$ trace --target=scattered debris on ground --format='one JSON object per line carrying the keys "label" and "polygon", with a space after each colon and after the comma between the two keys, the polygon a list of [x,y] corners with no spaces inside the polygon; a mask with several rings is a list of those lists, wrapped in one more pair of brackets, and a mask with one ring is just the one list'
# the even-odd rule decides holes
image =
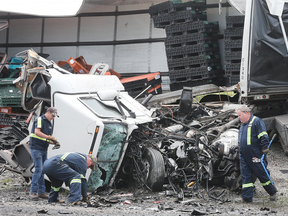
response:
{"label": "scattered debris on ground", "polygon": [[[287,199],[288,199],[287,164],[287,157],[282,151],[280,143],[273,143],[268,156],[269,164],[268,168],[270,169],[272,178],[278,190],[278,198],[276,202],[269,201],[269,197],[257,179],[256,184],[255,194],[253,203],[239,203],[240,194],[237,192],[232,192],[226,188],[215,186],[210,192],[215,196],[218,194],[225,203],[206,194],[206,188],[200,185],[197,191],[189,196],[180,197],[175,194],[171,194],[168,189],[170,185],[164,185],[163,190],[159,192],[152,192],[144,187],[129,187],[99,192],[96,194],[90,194],[90,205],[82,206],[75,206],[71,207],[66,204],[48,204],[47,200],[31,201],[28,196],[27,191],[29,191],[29,184],[25,182],[22,176],[13,172],[6,170],[0,177],[0,210],[1,214],[10,215],[67,215],[96,215],[100,214],[105,216],[112,215],[141,215],[145,216],[152,215],[164,215],[171,216],[179,215],[183,216],[194,215],[212,215],[216,214],[227,215],[268,215],[283,216],[287,214],[288,210]],[[68,198],[68,193],[63,189],[60,193],[60,198],[67,202]]]}

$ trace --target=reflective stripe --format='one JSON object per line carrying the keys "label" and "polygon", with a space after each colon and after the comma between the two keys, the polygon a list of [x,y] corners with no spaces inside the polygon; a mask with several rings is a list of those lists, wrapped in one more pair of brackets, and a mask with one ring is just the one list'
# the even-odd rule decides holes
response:
{"label": "reflective stripe", "polygon": [[255,121],[256,116],[255,115],[249,123],[247,131],[247,145],[251,145],[251,129],[254,119]]}
{"label": "reflective stripe", "polygon": [[81,179],[73,179],[70,181],[70,185],[73,183],[80,183],[81,185]]}
{"label": "reflective stripe", "polygon": [[[73,152],[67,152],[69,153],[64,153],[66,154],[62,155],[60,159],[63,161],[64,161],[69,154]],[[79,154],[77,155],[81,156],[85,161],[85,157],[83,155]]]}
{"label": "reflective stripe", "polygon": [[[45,141],[48,141],[46,139],[38,136],[34,133],[31,133],[30,136],[31,137]],[[37,128],[41,128],[42,124],[42,119],[40,116],[37,120]]]}
{"label": "reflective stripe", "polygon": [[258,136],[258,140],[259,139],[264,135],[268,135],[266,131],[261,132]]}
{"label": "reflective stripe", "polygon": [[41,128],[42,124],[42,118],[40,116],[37,120],[37,128]]}
{"label": "reflective stripe", "polygon": [[58,192],[61,188],[62,187],[55,188],[57,187],[53,187],[51,186],[52,189],[56,192]]}
{"label": "reflective stripe", "polygon": [[30,136],[31,137],[45,141],[48,141],[44,138],[42,138],[33,133],[31,133]]}
{"label": "reflective stripe", "polygon": [[80,174],[81,178],[85,178],[86,177],[82,174]]}
{"label": "reflective stripe", "polygon": [[70,153],[71,152],[67,153],[66,152],[63,156],[62,155],[60,159],[63,161],[64,161],[64,160]]}
{"label": "reflective stripe", "polygon": [[272,182],[270,180],[264,183],[260,183],[263,185],[261,186],[266,186],[270,184]]}
{"label": "reflective stripe", "polygon": [[242,184],[242,188],[254,187],[254,184],[252,183],[248,183],[246,184]]}

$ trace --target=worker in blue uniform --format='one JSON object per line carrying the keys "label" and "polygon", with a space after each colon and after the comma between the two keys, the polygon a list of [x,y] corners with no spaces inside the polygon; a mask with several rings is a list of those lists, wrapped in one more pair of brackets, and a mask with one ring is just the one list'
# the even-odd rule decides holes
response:
{"label": "worker in blue uniform", "polygon": [[[266,156],[269,150],[268,146],[269,144],[269,137],[266,130],[266,127],[262,119],[251,114],[250,108],[246,106],[242,106],[237,109],[237,113],[238,117],[242,123],[239,132],[239,136],[238,141],[240,156],[240,163],[242,179],[242,198],[244,202],[253,202],[254,183],[255,179],[254,175],[258,178],[264,188],[270,196],[270,201],[275,201],[277,191],[275,187],[272,183],[270,179],[270,173],[267,167],[268,164]],[[263,163],[264,167],[261,163],[261,158],[264,153],[265,155]],[[268,172],[266,174],[265,168]]]}
{"label": "worker in blue uniform", "polygon": [[87,169],[90,168],[94,171],[96,164],[97,160],[95,156],[90,154],[86,155],[81,153],[73,152],[69,152],[64,154],[54,156],[45,161],[43,169],[44,173],[47,175],[51,182],[51,188],[48,200],[48,202],[59,202],[58,194],[63,182],[70,187],[70,192],[68,198],[68,204],[75,205],[81,201],[81,195],[83,201],[87,201],[87,182],[85,177]]}
{"label": "worker in blue uniform", "polygon": [[56,138],[52,136],[52,129],[53,127],[51,121],[57,116],[58,118],[57,109],[54,107],[49,107],[44,114],[37,118],[34,122],[31,130],[30,137],[29,148],[30,146],[30,151],[33,161],[35,170],[34,170],[31,183],[30,193],[29,195],[31,199],[36,200],[40,197],[47,199],[48,195],[46,194],[46,190],[43,170],[43,166],[44,162],[47,158],[47,151],[49,144],[60,146],[60,145]]}

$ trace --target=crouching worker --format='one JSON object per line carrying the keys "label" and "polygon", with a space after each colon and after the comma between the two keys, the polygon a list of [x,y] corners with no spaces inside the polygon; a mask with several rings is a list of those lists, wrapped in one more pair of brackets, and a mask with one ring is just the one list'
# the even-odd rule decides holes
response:
{"label": "crouching worker", "polygon": [[81,153],[71,152],[63,154],[54,156],[45,161],[43,168],[44,173],[47,175],[51,182],[51,190],[49,195],[48,202],[59,202],[58,193],[63,183],[70,187],[70,192],[68,198],[68,203],[71,205],[77,205],[81,200],[81,194],[84,201],[87,200],[87,182],[85,177],[87,169],[90,168],[94,171],[96,164],[97,160],[94,155],[86,155]]}

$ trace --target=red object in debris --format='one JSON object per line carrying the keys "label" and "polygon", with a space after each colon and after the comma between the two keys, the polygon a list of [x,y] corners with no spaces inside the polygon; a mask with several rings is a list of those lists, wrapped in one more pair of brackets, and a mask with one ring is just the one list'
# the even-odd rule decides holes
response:
{"label": "red object in debris", "polygon": [[132,203],[128,200],[126,200],[125,199],[124,204],[126,204],[130,205]]}
{"label": "red object in debris", "polygon": [[156,95],[158,92],[158,94],[162,93],[162,89],[161,85],[162,84],[158,85],[155,87],[148,90],[148,93],[153,93],[154,90]]}
{"label": "red object in debris", "polygon": [[150,73],[142,75],[126,78],[122,78],[121,81],[121,83],[125,83],[134,81],[143,79],[147,79],[149,81],[147,82],[154,80],[154,79],[157,80],[159,79],[160,82],[161,78],[160,80],[161,77],[160,72],[153,72],[155,73]]}
{"label": "red object in debris", "polygon": [[152,203],[157,204],[161,203],[161,201],[155,201]]}
{"label": "red object in debris", "polygon": [[0,113],[12,113],[12,108],[10,107],[0,107]]}
{"label": "red object in debris", "polygon": [[107,71],[107,73],[106,71],[104,75],[111,75],[111,72]]}
{"label": "red object in debris", "polygon": [[33,113],[31,112],[26,120],[27,125],[30,121],[33,115]]}
{"label": "red object in debris", "polygon": [[58,61],[56,64],[60,67],[68,63],[65,61]]}

